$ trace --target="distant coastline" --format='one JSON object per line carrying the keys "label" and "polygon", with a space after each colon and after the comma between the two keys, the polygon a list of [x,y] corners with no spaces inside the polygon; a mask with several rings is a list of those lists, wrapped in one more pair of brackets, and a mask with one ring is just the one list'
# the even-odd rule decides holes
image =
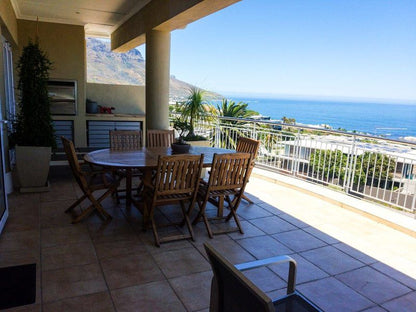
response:
{"label": "distant coastline", "polygon": [[409,104],[403,104],[359,102],[335,101],[308,99],[292,99],[272,98],[250,97],[236,97],[229,97],[236,102],[243,102],[248,103],[248,108],[258,112],[264,116],[270,116],[271,119],[280,120],[283,116],[295,119],[297,123],[307,125],[329,125],[333,130],[344,129],[350,132],[355,131],[366,134],[407,141],[412,142],[416,142],[416,105]]}

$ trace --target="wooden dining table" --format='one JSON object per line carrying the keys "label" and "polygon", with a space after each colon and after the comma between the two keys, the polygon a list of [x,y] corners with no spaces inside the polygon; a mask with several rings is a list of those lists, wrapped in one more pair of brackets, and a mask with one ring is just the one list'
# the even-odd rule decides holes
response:
{"label": "wooden dining table", "polygon": [[[152,171],[157,168],[158,156],[173,155],[171,147],[163,147],[149,148],[143,147],[136,150],[115,150],[107,149],[97,150],[89,153],[84,156],[84,160],[88,163],[109,168],[126,170],[126,204],[128,207],[132,203],[139,206],[132,196],[132,171],[137,169],[143,172],[143,179],[151,180]],[[210,167],[215,153],[219,154],[228,153],[234,153],[235,150],[211,147],[192,146],[187,154],[196,155],[204,154],[204,167]]]}

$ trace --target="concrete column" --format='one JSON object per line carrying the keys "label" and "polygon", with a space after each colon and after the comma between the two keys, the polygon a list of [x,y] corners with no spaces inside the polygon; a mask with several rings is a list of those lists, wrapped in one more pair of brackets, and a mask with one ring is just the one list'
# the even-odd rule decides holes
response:
{"label": "concrete column", "polygon": [[146,129],[169,129],[169,93],[170,71],[170,40],[171,36],[169,31],[159,31],[153,30],[146,33],[146,87],[145,91],[146,95]]}

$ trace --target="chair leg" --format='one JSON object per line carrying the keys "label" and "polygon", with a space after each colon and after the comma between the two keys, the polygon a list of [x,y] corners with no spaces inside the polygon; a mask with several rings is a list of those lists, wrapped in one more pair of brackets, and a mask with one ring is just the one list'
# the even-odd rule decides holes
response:
{"label": "chair leg", "polygon": [[231,200],[228,195],[226,198],[226,199],[230,209],[230,212],[225,219],[226,223],[227,222],[233,217],[238,229],[241,234],[244,234],[242,227],[237,214],[236,211],[241,200],[242,194],[240,194],[240,197],[235,197],[231,202]]}
{"label": "chair leg", "polygon": [[243,194],[241,195],[242,199],[246,200],[249,204],[251,204],[255,203],[244,194]]}
{"label": "chair leg", "polygon": [[112,218],[104,209],[101,204],[102,199],[103,200],[110,195],[114,191],[113,189],[109,189],[102,195],[97,199],[96,200],[93,196],[91,200],[94,205],[94,206],[107,220]]}
{"label": "chair leg", "polygon": [[[79,222],[83,219],[90,215],[94,210],[96,210],[100,213],[100,217],[101,216],[108,220],[112,219],[111,215],[108,214],[102,206],[100,202],[108,196],[115,190],[113,189],[109,189],[102,195],[97,199],[93,196],[92,192],[85,193],[83,197],[89,199],[91,203],[91,205],[80,214],[74,219],[73,219],[72,223],[75,224]],[[70,210],[72,206],[66,210]]]}
{"label": "chair leg", "polygon": [[160,242],[159,237],[157,231],[156,223],[154,219],[154,206],[152,206],[149,213],[149,216],[151,224],[154,237],[155,241],[155,245],[158,247],[160,247]]}
{"label": "chair leg", "polygon": [[189,232],[193,241],[195,240],[194,237],[194,233],[188,216],[188,212],[186,211],[185,206],[182,200],[180,203],[182,212],[184,217],[184,220],[187,226]]}
{"label": "chair leg", "polygon": [[88,197],[84,194],[83,196],[73,203],[70,207],[65,210],[65,213],[67,213],[71,211],[77,206],[84,200]]}
{"label": "chair leg", "polygon": [[194,219],[192,223],[193,225],[197,224],[200,220],[202,217],[207,231],[210,238],[213,238],[213,233],[211,229],[209,224],[208,219],[205,213],[206,203],[206,201],[203,202],[205,203],[198,202],[199,210],[198,214]]}

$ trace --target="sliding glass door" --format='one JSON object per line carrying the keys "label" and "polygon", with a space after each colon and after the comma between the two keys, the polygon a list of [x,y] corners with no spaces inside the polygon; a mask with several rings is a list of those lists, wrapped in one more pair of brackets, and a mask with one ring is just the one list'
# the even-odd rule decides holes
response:
{"label": "sliding glass door", "polygon": [[[12,52],[10,44],[1,36],[2,46],[2,51],[3,59],[2,59],[4,71],[4,81],[5,85],[4,87],[5,93],[4,97],[0,97],[0,233],[1,233],[5,225],[8,215],[7,196],[5,190],[5,168],[4,153],[5,151],[3,142],[5,126],[7,125],[7,121],[5,119],[13,118],[15,111],[14,85],[13,74],[13,67]],[[5,104],[1,103],[1,98],[5,98]]]}

